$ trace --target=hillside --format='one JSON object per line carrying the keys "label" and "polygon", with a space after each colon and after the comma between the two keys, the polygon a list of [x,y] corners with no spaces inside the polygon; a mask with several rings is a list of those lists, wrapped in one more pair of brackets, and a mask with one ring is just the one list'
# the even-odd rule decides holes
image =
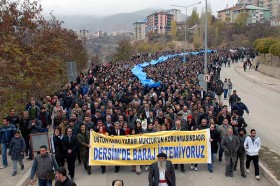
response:
{"label": "hillside", "polygon": [[95,32],[101,30],[106,32],[119,31],[132,31],[132,24],[136,21],[140,20],[144,18],[150,13],[151,13],[157,10],[155,9],[145,9],[130,13],[122,13],[109,16],[102,17],[89,15],[60,15],[56,16],[56,18],[64,22],[63,25],[64,27],[78,31],[85,28],[91,32]]}

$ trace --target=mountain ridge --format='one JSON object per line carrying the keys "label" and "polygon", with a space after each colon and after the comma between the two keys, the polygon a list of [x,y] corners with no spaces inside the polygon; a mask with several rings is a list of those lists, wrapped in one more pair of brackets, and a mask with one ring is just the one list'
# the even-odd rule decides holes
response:
{"label": "mountain ridge", "polygon": [[153,9],[151,8],[149,9],[144,9],[137,11],[129,13],[120,13],[112,15],[106,16],[84,15],[57,15],[56,18],[64,22],[62,26],[69,29],[73,29],[75,31],[80,31],[81,29],[85,29],[92,33],[94,32],[101,31],[107,32],[122,31],[130,31],[134,30],[132,24],[137,21],[141,20],[147,17],[147,15],[153,12],[157,11],[157,9]]}

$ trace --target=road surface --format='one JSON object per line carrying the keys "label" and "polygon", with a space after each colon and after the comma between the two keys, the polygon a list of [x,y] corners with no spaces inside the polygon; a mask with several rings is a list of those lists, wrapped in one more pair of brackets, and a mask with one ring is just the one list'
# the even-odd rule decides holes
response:
{"label": "road surface", "polygon": [[[179,169],[175,170],[176,174],[176,186],[200,186],[204,185],[211,186],[237,186],[247,186],[251,185],[258,186],[273,186],[265,178],[261,176],[261,180],[256,180],[252,168],[250,174],[245,178],[241,177],[239,169],[234,173],[234,177],[225,177],[224,172],[225,167],[224,162],[215,162],[214,167],[214,173],[209,173],[207,169],[207,165],[198,165],[198,171],[193,171],[189,169],[189,165],[185,165],[187,169],[186,173],[181,173]],[[131,171],[131,166],[121,167],[119,173],[114,173],[114,167],[107,167],[107,171],[106,174],[101,174],[101,167],[96,167],[92,168],[92,175],[87,175],[86,171],[81,166],[77,166],[77,174],[75,180],[74,180],[78,186],[86,186],[90,185],[97,186],[112,186],[112,181],[116,179],[122,179],[124,182],[124,186],[148,186],[148,172],[143,169],[141,175],[137,175]]]}
{"label": "road surface", "polygon": [[[250,113],[248,117],[245,113],[244,117],[248,125],[248,129],[254,128],[257,132],[257,135],[260,136],[262,144],[280,154],[280,124],[278,116],[280,116],[280,80],[272,78],[260,73],[253,70],[244,72],[242,68],[242,64],[231,65],[231,67],[229,68],[222,67],[221,80],[228,78],[232,80],[233,86],[233,90],[237,90],[237,94],[241,97],[243,102],[248,106]],[[228,104],[228,100],[223,100],[224,102]]]}

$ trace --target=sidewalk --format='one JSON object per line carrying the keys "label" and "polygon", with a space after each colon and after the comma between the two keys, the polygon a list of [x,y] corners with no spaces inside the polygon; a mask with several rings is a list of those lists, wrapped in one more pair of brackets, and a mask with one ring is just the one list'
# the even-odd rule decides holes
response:
{"label": "sidewalk", "polygon": [[[20,166],[18,163],[18,168],[17,175],[13,177],[12,176],[13,171],[12,166],[12,162],[10,156],[8,156],[8,167],[4,169],[0,169],[0,175],[1,185],[8,186],[19,186],[23,185],[23,184],[29,176],[30,175],[30,171],[33,161],[26,160],[27,157],[25,155],[25,159],[23,160],[25,168],[24,170],[20,170]],[[2,156],[0,156],[0,157],[2,161]]]}
{"label": "sidewalk", "polygon": [[237,73],[241,76],[252,82],[260,85],[266,88],[268,88],[275,92],[280,94],[280,79],[275,78],[257,71],[254,70],[256,69],[246,70],[244,73],[243,64],[244,63],[239,63],[237,64],[233,64],[235,65],[234,68]]}

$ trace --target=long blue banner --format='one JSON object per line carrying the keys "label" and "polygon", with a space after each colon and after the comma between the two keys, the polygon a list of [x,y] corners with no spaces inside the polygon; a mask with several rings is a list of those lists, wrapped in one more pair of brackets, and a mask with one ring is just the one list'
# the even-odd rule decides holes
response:
{"label": "long blue banner", "polygon": [[[147,67],[151,65],[155,65],[162,62],[166,62],[169,58],[177,57],[178,56],[182,56],[190,54],[195,55],[199,54],[204,53],[204,49],[203,51],[197,52],[192,52],[176,54],[163,56],[159,57],[157,60],[153,60],[150,62],[145,62],[141,64],[135,65],[131,70],[131,71],[141,82],[143,86],[155,87],[159,87],[161,86],[161,82],[155,82],[155,81],[151,79],[147,79],[147,75],[144,71],[143,73],[143,68]],[[216,52],[214,50],[207,50],[207,54],[208,53]]]}

